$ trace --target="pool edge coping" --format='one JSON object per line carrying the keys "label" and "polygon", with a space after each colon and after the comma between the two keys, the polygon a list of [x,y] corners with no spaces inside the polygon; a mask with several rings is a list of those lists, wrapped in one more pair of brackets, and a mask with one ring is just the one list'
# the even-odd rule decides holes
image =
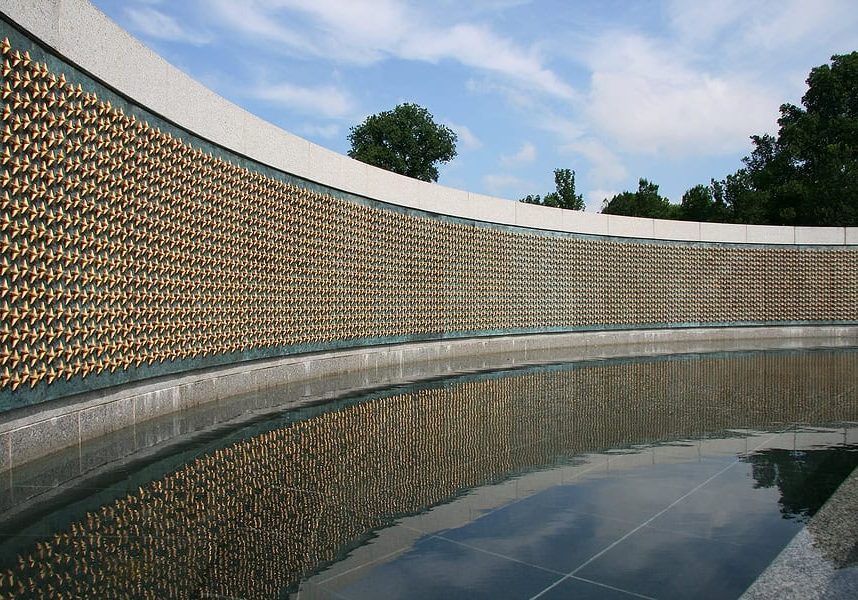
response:
{"label": "pool edge coping", "polygon": [[[252,393],[259,393],[288,384],[321,379],[341,374],[397,369],[402,375],[415,366],[492,356],[494,360],[482,363],[484,371],[538,361],[539,353],[563,349],[575,352],[571,359],[581,360],[611,356],[652,356],[683,352],[705,352],[708,345],[730,343],[733,349],[764,349],[769,346],[798,348],[858,345],[858,326],[776,326],[764,327],[581,331],[576,332],[438,340],[310,353],[202,369],[174,376],[165,376],[82,394],[0,415],[0,473],[65,449],[146,421],[206,404]],[[685,343],[692,346],[680,349],[670,347]]]}
{"label": "pool edge coping", "polygon": [[741,596],[742,600],[807,600],[827,598],[855,597],[858,592],[858,564],[849,564],[838,566],[836,562],[847,562],[849,552],[854,554],[858,545],[858,534],[855,530],[855,516],[858,512],[858,467],[842,483],[807,525],[801,529],[780,553]]}

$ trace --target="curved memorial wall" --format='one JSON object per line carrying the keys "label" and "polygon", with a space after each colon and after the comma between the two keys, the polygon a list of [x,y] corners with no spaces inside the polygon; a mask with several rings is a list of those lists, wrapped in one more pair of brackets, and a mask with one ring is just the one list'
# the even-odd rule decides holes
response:
{"label": "curved memorial wall", "polygon": [[399,177],[324,151],[258,120],[218,98],[146,50],[86,2],[3,3],[2,40],[2,218],[0,224],[0,411],[159,376],[307,352],[437,339],[592,330],[777,325],[850,325],[858,321],[858,230],[782,228],[682,223],[575,214],[491,199]]}

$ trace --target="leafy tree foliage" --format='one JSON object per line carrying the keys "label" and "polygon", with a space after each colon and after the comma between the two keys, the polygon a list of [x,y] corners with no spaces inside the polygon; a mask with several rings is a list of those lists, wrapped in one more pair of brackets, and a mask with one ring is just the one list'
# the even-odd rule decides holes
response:
{"label": "leafy tree foliage", "polygon": [[720,183],[733,220],[738,222],[791,225],[858,226],[858,51],[845,55],[833,55],[830,65],[823,65],[812,69],[807,80],[808,89],[802,100],[803,108],[790,104],[781,105],[778,136],[765,135],[752,137],[754,149],[751,155],[743,159],[744,167]]}
{"label": "leafy tree foliage", "polygon": [[642,217],[664,219],[678,218],[678,207],[671,204],[668,199],[659,195],[659,186],[641,177],[637,192],[624,191],[603,202],[602,213],[609,214]]}
{"label": "leafy tree foliage", "polygon": [[554,170],[554,175],[556,191],[546,194],[543,198],[538,195],[528,195],[520,199],[521,202],[571,210],[584,210],[585,206],[584,200],[582,194],[576,194],[575,179],[575,170],[558,168]]}
{"label": "leafy tree foliage", "polygon": [[413,103],[403,103],[390,110],[369,116],[364,122],[351,128],[348,138],[352,146],[347,155],[363,162],[397,173],[425,181],[436,182],[439,174],[436,164],[449,162],[455,157],[457,136],[450,128],[436,123],[427,109]]}
{"label": "leafy tree foliage", "polygon": [[686,191],[682,198],[681,203],[676,213],[676,218],[683,220],[715,222],[724,222],[729,220],[729,212],[724,200],[723,184],[713,180],[710,186],[699,184]]}
{"label": "leafy tree foliage", "polygon": [[642,178],[637,192],[624,192],[604,203],[602,212],[633,216],[703,221],[787,225],[858,226],[858,52],[833,56],[830,64],[812,69],[807,80],[808,89],[802,100],[803,107],[787,104],[781,105],[778,136],[756,135],[751,137],[754,147],[751,155],[743,158],[744,167],[720,181],[712,180],[709,186],[698,185],[685,192],[680,206],[673,206],[658,195],[658,187]]}

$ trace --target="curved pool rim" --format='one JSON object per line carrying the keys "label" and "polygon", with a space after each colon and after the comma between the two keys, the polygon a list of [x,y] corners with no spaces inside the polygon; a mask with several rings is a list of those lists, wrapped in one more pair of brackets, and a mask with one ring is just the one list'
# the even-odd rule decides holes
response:
{"label": "curved pool rim", "polygon": [[251,394],[276,395],[283,386],[304,383],[312,385],[346,375],[367,387],[419,381],[462,371],[488,371],[520,366],[605,358],[658,356],[672,354],[774,349],[858,347],[858,326],[795,326],[787,327],[751,327],[584,331],[580,332],[442,340],[358,348],[262,360],[199,370],[177,376],[168,376],[78,395],[0,414],[0,473],[63,450],[154,419],[217,402],[227,403]]}

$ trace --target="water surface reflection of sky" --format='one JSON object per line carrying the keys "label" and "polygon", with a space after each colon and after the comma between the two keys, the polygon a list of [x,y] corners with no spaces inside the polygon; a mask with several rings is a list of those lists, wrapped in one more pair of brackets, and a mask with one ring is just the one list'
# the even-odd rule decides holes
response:
{"label": "water surface reflection of sky", "polygon": [[341,399],[219,428],[144,459],[122,461],[98,476],[68,481],[61,478],[65,458],[78,462],[89,450],[43,462],[45,472],[13,471],[0,492],[0,593],[38,595],[47,590],[75,597],[172,596],[276,597],[287,593],[304,598],[468,598],[636,597],[736,597],[776,555],[857,461],[846,446],[858,444],[857,351],[840,350],[728,354],[595,361],[453,377],[366,393],[354,389]]}

